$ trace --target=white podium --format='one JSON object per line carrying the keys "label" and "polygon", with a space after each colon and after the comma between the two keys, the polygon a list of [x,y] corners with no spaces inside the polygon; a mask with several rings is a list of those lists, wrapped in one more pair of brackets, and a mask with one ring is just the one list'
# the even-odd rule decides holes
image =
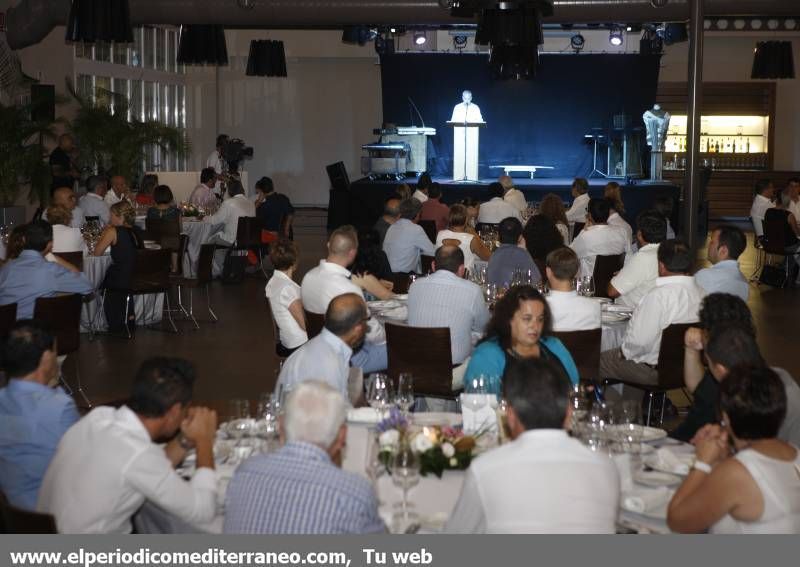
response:
{"label": "white podium", "polygon": [[486,126],[486,122],[458,122],[448,121],[446,125],[453,127],[454,139],[453,168],[453,181],[458,182],[479,182],[478,170],[479,158],[479,133],[481,128]]}

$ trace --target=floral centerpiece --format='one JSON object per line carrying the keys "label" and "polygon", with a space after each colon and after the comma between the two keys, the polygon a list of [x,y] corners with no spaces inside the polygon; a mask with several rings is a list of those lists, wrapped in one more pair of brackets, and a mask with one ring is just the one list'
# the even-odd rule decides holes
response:
{"label": "floral centerpiece", "polygon": [[461,428],[432,426],[417,428],[412,427],[407,418],[396,408],[392,408],[388,416],[377,424],[380,461],[388,467],[399,447],[405,443],[418,455],[420,464],[420,475],[433,474],[440,478],[445,470],[465,470],[471,462],[478,439],[483,432],[466,436]]}
{"label": "floral centerpiece", "polygon": [[188,202],[182,202],[179,206],[182,216],[188,218],[193,217],[197,217],[197,218],[205,216],[205,212],[204,209],[193,204]]}

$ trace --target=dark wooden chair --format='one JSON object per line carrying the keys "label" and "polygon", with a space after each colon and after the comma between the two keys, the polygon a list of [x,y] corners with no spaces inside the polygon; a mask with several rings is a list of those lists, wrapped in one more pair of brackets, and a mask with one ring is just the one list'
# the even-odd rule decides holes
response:
{"label": "dark wooden chair", "polygon": [[168,219],[152,218],[145,218],[146,234],[147,238],[155,241],[160,245],[162,249],[169,249],[178,253],[180,246],[181,226],[181,222],[179,218]]}
{"label": "dark wooden chair", "polygon": [[785,271],[785,282],[789,282],[791,274],[789,274],[789,263],[785,259],[787,255],[786,248],[788,244],[786,238],[786,226],[787,222],[786,217],[781,209],[769,209],[765,214],[763,222],[763,235],[762,244],[763,250],[766,254],[780,256],[782,259]]}
{"label": "dark wooden chair", "polygon": [[54,252],[53,254],[56,256],[72,265],[80,271],[83,271],[83,267],[84,259],[83,252],[79,251],[74,252]]}
{"label": "dark wooden chair", "polygon": [[417,225],[421,226],[432,243],[436,244],[436,238],[437,234],[435,221],[431,220],[420,220]]}
{"label": "dark wooden chair", "polygon": [[427,255],[421,255],[421,270],[422,274],[428,274],[433,272],[433,263],[436,257]]}
{"label": "dark wooden chair", "polygon": [[324,326],[324,315],[320,314],[312,313],[306,310],[304,310],[306,322],[306,329],[308,338],[310,339],[318,335],[322,330]]}
{"label": "dark wooden chair", "polygon": [[624,262],[625,254],[617,255],[600,255],[596,256],[594,265],[593,276],[595,287],[595,296],[609,298],[608,291],[609,284],[615,273],[622,269]]}
{"label": "dark wooden chair", "polygon": [[573,242],[574,240],[583,229],[585,227],[585,223],[575,222],[573,225],[572,236],[571,238]]}
{"label": "dark wooden chair", "polygon": [[0,532],[10,534],[57,534],[55,519],[52,515],[33,512],[17,508],[9,504],[8,500],[2,492],[0,492]]}
{"label": "dark wooden chair", "polygon": [[[178,308],[187,319],[191,320],[197,329],[199,329],[199,325],[193,313],[193,290],[196,289],[204,288],[206,297],[207,307],[211,322],[216,323],[218,318],[211,306],[210,299],[210,285],[212,281],[213,261],[216,248],[216,244],[202,244],[198,260],[196,278],[182,277],[172,278],[171,283],[177,287],[177,294]],[[189,304],[187,309],[183,302],[183,288],[189,289]]]}
{"label": "dark wooden chair", "polygon": [[17,303],[10,303],[12,304],[0,305],[0,340],[4,339],[8,334],[16,321],[17,307]]}
{"label": "dark wooden chair", "polygon": [[532,259],[539,270],[543,281],[547,282],[546,266],[546,262],[544,259],[534,258]]}
{"label": "dark wooden chair", "polygon": [[[80,337],[81,313],[83,304],[82,297],[77,294],[66,294],[52,297],[40,297],[36,299],[33,318],[46,324],[50,329],[57,341],[57,351],[59,356],[67,356],[77,353],[80,347]],[[93,407],[82,386],[80,375],[79,357],[75,356],[75,389],[89,408]],[[65,377],[62,369],[59,379],[66,391],[71,395],[72,389]]]}
{"label": "dark wooden chair", "polygon": [[392,277],[393,287],[392,291],[396,294],[407,294],[410,286],[411,277],[409,273],[393,273]]}
{"label": "dark wooden chair", "polygon": [[599,370],[602,334],[602,328],[588,330],[553,332],[553,335],[561,341],[570,353],[577,367],[580,378],[584,380],[591,380],[599,378],[600,374]]}
{"label": "dark wooden chair", "polygon": [[388,362],[388,373],[391,379],[396,382],[400,373],[411,373],[414,378],[414,395],[453,399],[455,395],[452,389],[452,370],[453,370],[450,332],[450,328],[425,328],[387,323],[385,327],[387,340]]}
{"label": "dark wooden chair", "polygon": [[262,244],[261,235],[263,225],[260,219],[256,217],[240,217],[238,221],[236,242],[231,251],[252,251],[257,254],[259,261],[259,268],[266,279],[268,277],[263,265],[263,257],[268,251],[268,245]]}

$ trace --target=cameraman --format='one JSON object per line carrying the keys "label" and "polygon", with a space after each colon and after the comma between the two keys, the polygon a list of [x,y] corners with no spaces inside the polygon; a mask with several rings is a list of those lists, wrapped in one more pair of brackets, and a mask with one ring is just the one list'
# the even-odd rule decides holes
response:
{"label": "cameraman", "polygon": [[226,163],[223,157],[225,145],[229,142],[229,136],[225,134],[221,134],[217,137],[216,144],[216,148],[209,156],[205,167],[214,169],[216,176],[216,183],[213,189],[216,196],[221,199],[222,197],[223,190],[222,186],[223,174],[227,169]]}

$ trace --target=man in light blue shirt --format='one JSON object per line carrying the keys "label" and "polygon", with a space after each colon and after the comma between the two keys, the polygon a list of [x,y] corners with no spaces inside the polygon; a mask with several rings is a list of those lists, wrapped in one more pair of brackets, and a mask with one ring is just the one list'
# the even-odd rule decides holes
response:
{"label": "man in light blue shirt", "polygon": [[508,287],[511,282],[514,271],[518,268],[524,275],[530,270],[532,277],[532,285],[542,280],[542,275],[526,248],[518,246],[522,243],[523,228],[520,221],[512,216],[501,221],[498,227],[498,234],[501,246],[493,252],[489,260],[487,271],[487,280],[495,285]]}
{"label": "man in light blue shirt", "polygon": [[746,238],[742,231],[736,227],[728,225],[723,225],[713,230],[708,246],[708,259],[712,263],[712,267],[700,270],[695,275],[696,283],[709,294],[717,292],[728,293],[747,301],[749,294],[749,284],[740,269],[737,260],[746,248]]}
{"label": "man in light blue shirt", "polygon": [[295,388],[287,399],[285,417],[281,425],[281,435],[287,443],[276,452],[251,458],[238,467],[229,485],[226,496],[224,532],[238,534],[357,534],[385,532],[386,528],[378,513],[378,503],[373,488],[364,476],[342,470],[337,464],[347,440],[346,400],[336,389],[323,382],[308,381]]}
{"label": "man in light blue shirt", "polygon": [[68,293],[88,294],[94,292],[94,288],[85,275],[79,272],[72,272],[60,265],[46,260],[45,256],[52,251],[53,237],[52,226],[45,221],[35,221],[28,224],[25,229],[25,242],[24,249],[18,258],[7,263],[0,270],[0,306],[17,302],[17,319],[31,319],[33,315],[36,299],[40,297],[51,297],[60,292]]}
{"label": "man in light blue shirt", "polygon": [[3,349],[3,369],[11,379],[6,387],[0,390],[0,488],[12,505],[22,509],[35,510],[39,488],[62,435],[80,418],[74,401],[59,388],[51,388],[47,385],[58,376],[57,350],[54,336],[41,324],[30,319],[16,322]]}
{"label": "man in light blue shirt", "polygon": [[415,327],[450,327],[450,332],[453,364],[461,364],[470,354],[473,348],[472,333],[482,334],[489,319],[489,312],[486,306],[481,288],[477,285],[463,278],[465,270],[463,252],[458,246],[444,245],[436,251],[434,265],[435,273],[427,277],[418,279],[409,289],[408,306],[408,325]]}
{"label": "man in light blue shirt", "polygon": [[420,226],[416,224],[419,218],[421,210],[421,203],[414,198],[404,200],[400,204],[400,218],[387,229],[383,244],[383,249],[386,254],[393,272],[398,273],[405,273],[413,271],[420,272],[420,254],[433,256],[435,251],[434,245]]}
{"label": "man in light blue shirt", "polygon": [[363,298],[355,293],[347,293],[336,297],[331,301],[325,315],[325,326],[321,332],[298,349],[284,362],[276,387],[276,392],[282,388],[289,392],[303,382],[310,380],[317,380],[328,384],[348,400],[348,381],[350,360],[354,352],[359,350],[364,343],[369,316]]}
{"label": "man in light blue shirt", "polygon": [[86,181],[87,193],[79,201],[80,207],[83,211],[85,217],[98,217],[103,224],[108,224],[110,220],[110,206],[104,199],[108,189],[108,183],[103,177],[97,176],[92,176]]}

